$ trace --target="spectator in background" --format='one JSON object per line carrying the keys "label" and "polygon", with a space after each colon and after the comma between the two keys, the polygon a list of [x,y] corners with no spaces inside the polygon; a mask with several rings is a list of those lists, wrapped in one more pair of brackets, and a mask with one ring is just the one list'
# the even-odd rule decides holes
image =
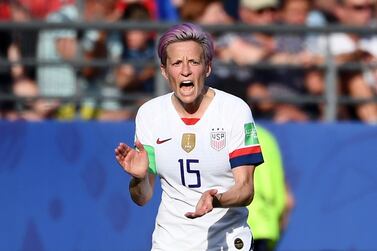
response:
{"label": "spectator in background", "polygon": [[43,99],[38,99],[39,93],[38,86],[34,80],[26,77],[20,77],[15,80],[12,87],[13,95],[19,99],[15,103],[15,114],[14,119],[18,119],[30,121],[38,121],[46,119],[52,118],[53,112],[57,105],[57,101],[53,102],[53,103]]}
{"label": "spectator in background", "polygon": [[[224,50],[227,50],[226,53],[230,58],[232,60],[239,65],[243,65],[262,61],[268,58],[274,52],[276,45],[275,38],[271,34],[258,32],[260,33],[242,34],[232,38],[228,45]],[[270,25],[276,23],[276,11],[279,5],[278,0],[240,0],[239,9],[239,13],[240,21],[246,24],[253,25]]]}
{"label": "spectator in background", "polygon": [[290,213],[294,205],[294,199],[287,184],[285,177],[282,157],[278,143],[272,133],[268,130],[259,124],[257,129],[259,142],[261,146],[265,160],[261,167],[256,170],[254,175],[255,185],[255,193],[253,202],[248,207],[249,210],[248,223],[252,230],[254,237],[254,247],[253,251],[270,251],[275,250],[277,244],[281,236],[287,225]]}
{"label": "spectator in background", "polygon": [[[115,9],[113,17],[114,16],[113,20],[120,20],[124,14],[125,9],[127,8],[129,4],[139,3],[146,7],[149,13],[150,17],[154,20],[158,18],[158,8],[161,6],[157,6],[157,0],[117,0],[116,7],[116,11]],[[164,1],[162,2],[166,2],[168,1]]]}
{"label": "spectator in background", "polygon": [[[272,102],[272,97],[294,98],[307,93],[305,85],[306,72],[302,69],[285,69],[276,68],[274,69],[262,69],[254,70],[254,78],[248,83],[247,90],[247,98],[256,111],[255,116],[261,119],[272,119],[277,122],[300,121],[306,121],[310,119],[303,107],[298,105],[287,102]],[[250,63],[262,61],[267,63],[278,64],[296,64],[297,67],[314,65],[321,59],[308,51],[306,47],[306,37],[301,35],[259,33],[254,33],[245,38],[249,44],[233,54],[238,54],[241,59],[244,58],[246,62]],[[277,0],[262,0],[254,1],[242,0],[240,3],[240,16],[241,20],[248,24],[255,25],[288,24],[286,25],[305,25],[308,13],[310,9],[310,1],[306,0],[286,0],[281,2],[280,6]],[[250,55],[254,49],[254,55],[258,56],[251,60],[247,58],[248,50]],[[317,112],[312,116],[317,117]]]}
{"label": "spectator in background", "polygon": [[[118,59],[121,52],[121,47],[118,42],[117,33],[114,31],[91,29],[84,32],[79,44],[82,46],[83,57],[85,61],[90,62],[94,60],[114,60]],[[88,22],[112,22],[119,21],[120,15],[123,14],[123,10],[118,6],[119,1],[115,0],[84,0],[84,20]],[[88,94],[96,96],[107,95],[105,90],[110,81],[112,70],[111,66],[103,65],[100,66],[86,66],[81,69],[80,76],[83,83],[83,91]],[[101,99],[93,98],[85,98],[81,104],[81,118],[86,119],[93,119],[98,118],[103,109]]]}
{"label": "spectator in background", "polygon": [[[35,59],[36,55],[37,42],[37,38],[38,32],[35,30],[12,30],[12,43],[9,49],[8,57],[10,62],[15,62],[23,60],[31,59]],[[17,22],[27,22],[33,20],[31,13],[28,7],[24,6],[21,2],[17,1],[13,1],[11,4],[11,17],[12,21]],[[33,79],[36,79],[36,65],[26,66],[22,64],[14,64],[11,68],[12,75],[13,79],[17,78],[26,77]]]}
{"label": "spectator in background", "polygon": [[322,25],[327,24],[334,24],[338,22],[337,18],[334,12],[334,10],[336,7],[336,1],[338,0],[316,0],[312,1],[314,11],[311,13],[310,18],[309,16],[310,21],[315,22]]}
{"label": "spectator in background", "polygon": [[[122,64],[114,69],[114,83],[107,86],[104,92],[112,93],[121,97],[126,97],[132,100],[113,100],[104,102],[100,116],[100,119],[113,119],[111,120],[127,119],[133,117],[137,107],[143,103],[144,99],[137,101],[133,101],[132,98],[135,95],[145,95],[146,99],[154,94],[154,78],[156,70],[154,62],[155,57],[154,44],[154,34],[151,32],[146,32],[142,30],[128,30],[121,33],[120,39],[122,47],[121,58]],[[121,21],[146,22],[153,20],[146,6],[141,3],[133,3],[128,4],[122,17]]]}
{"label": "spectator in background", "polygon": [[[45,60],[58,62],[58,64],[44,65],[39,65],[37,72],[37,83],[39,87],[40,94],[43,96],[65,97],[72,97],[79,93],[75,67],[63,62],[66,60],[74,60],[77,55],[77,33],[75,30],[61,29],[43,30],[39,33],[37,49],[37,59],[42,61]],[[45,19],[48,22],[69,22],[78,20],[78,11],[73,0],[62,1],[58,0],[49,0],[49,11]],[[57,111],[57,118],[66,119],[73,119],[75,116],[76,107],[74,103],[70,102],[60,102]]]}
{"label": "spectator in background", "polygon": [[[320,38],[320,49],[325,56],[327,45],[327,41],[329,41],[330,50],[333,55],[336,62],[340,64],[351,62],[356,63],[361,63],[376,62],[377,52],[377,38],[374,34],[368,35],[349,33],[334,33],[327,37]],[[362,70],[356,69],[355,70],[343,69],[339,70],[339,88],[341,92],[355,98],[362,98],[366,99],[376,97],[376,91],[375,87],[377,82],[373,69],[362,65]],[[334,11],[341,25],[360,27],[371,25],[373,16],[373,6],[371,0],[338,0]],[[343,118],[350,119],[358,119],[364,122],[373,124],[377,124],[377,105],[374,103],[361,103],[353,107],[349,107],[348,112]]]}
{"label": "spectator in background", "polygon": [[[183,21],[194,22],[199,23],[203,25],[221,25],[232,24],[234,21],[232,17],[227,13],[224,7],[222,0],[185,0],[180,9],[180,17]],[[216,39],[216,34],[214,34],[214,35]]]}
{"label": "spectator in background", "polygon": [[[327,25],[335,25],[338,21],[335,14],[336,0],[316,0],[314,1],[310,1],[311,5],[311,9],[308,14],[306,20],[306,25],[309,27],[323,27]],[[309,32],[311,33],[306,34],[307,38],[307,47],[312,53],[320,54],[321,52],[319,48],[318,39],[324,33]]]}
{"label": "spectator in background", "polygon": [[[253,64],[261,62],[267,62],[276,49],[276,41],[274,35],[270,33],[258,32],[246,33],[229,36],[227,41],[217,46],[217,50],[218,56],[222,61],[236,64],[237,79],[241,80],[238,85],[243,94],[242,98],[249,101],[256,98],[269,98],[269,94],[267,89],[266,84],[272,81],[272,76],[273,70],[265,69],[254,69],[248,64]],[[277,19],[277,9],[279,5],[278,0],[241,0],[239,3],[239,17],[241,22],[248,25],[255,25],[259,26],[275,24]],[[274,103],[267,101],[262,101],[255,103],[249,102],[253,107],[256,118],[263,119],[273,119]]]}
{"label": "spectator in background", "polygon": [[[0,35],[0,57],[12,64],[0,67],[0,94],[7,95],[11,95],[14,88],[14,81],[21,78],[28,76],[33,79],[35,78],[35,66],[25,66],[19,63],[14,63],[26,58],[34,58],[35,56],[37,32],[30,30],[14,30],[16,29],[8,31],[2,31]],[[32,19],[29,9],[21,4],[19,1],[12,1],[6,4],[8,16],[6,17],[8,21],[21,22],[26,22]],[[14,110],[16,102],[12,100],[5,100],[0,102],[0,117],[11,120],[16,119],[17,115]]]}
{"label": "spectator in background", "polygon": [[[125,93],[137,91],[152,94],[154,90],[154,79],[155,69],[154,65],[150,65],[151,61],[153,63],[155,58],[154,49],[154,34],[150,32],[146,32],[142,30],[130,30],[122,32],[122,39],[123,51],[121,55],[121,60],[125,62],[134,62],[138,65],[124,64],[116,70],[116,85]],[[129,4],[125,11],[122,19],[123,21],[144,22],[152,21],[148,12],[145,6],[139,3]]]}
{"label": "spectator in background", "polygon": [[[297,68],[291,68],[275,69],[273,73],[275,74],[275,80],[267,86],[268,90],[271,96],[276,96],[298,98],[303,95],[319,95],[313,88],[307,88],[307,83],[314,85],[314,80],[321,79],[316,75],[322,76],[322,72],[313,67],[324,62],[321,55],[316,53],[309,47],[307,34],[288,34],[278,33],[276,36],[276,48],[275,52],[268,61],[274,64],[294,65]],[[311,9],[311,0],[282,0],[279,10],[279,16],[278,20],[279,24],[297,26],[305,26],[307,22],[309,13]],[[316,105],[304,105],[285,103],[276,104],[275,111],[275,121],[284,122],[291,120],[300,121],[304,121],[310,119],[317,119],[321,117],[320,110]],[[315,40],[311,39],[312,47]]]}
{"label": "spectator in background", "polygon": [[[83,37],[82,42],[85,58],[89,62],[92,60],[103,59],[114,61],[129,61],[141,64],[136,67],[130,64],[125,64],[120,67],[84,67],[81,73],[84,78],[86,91],[90,93],[104,97],[102,100],[90,99],[85,100],[82,109],[82,118],[96,118],[102,120],[124,120],[132,117],[134,112],[135,106],[133,102],[125,104],[121,99],[125,93],[131,97],[128,93],[142,92],[149,93],[153,92],[154,85],[153,80],[154,70],[154,66],[140,67],[148,58],[154,60],[154,51],[149,49],[153,45],[150,34],[143,31],[135,31],[125,32],[111,31],[91,30],[86,32]],[[153,0],[147,0],[143,1],[135,0],[86,0],[85,11],[85,20],[90,21],[103,21],[107,22],[124,21],[150,21],[155,14],[155,5]],[[130,106],[127,110],[125,105]]]}

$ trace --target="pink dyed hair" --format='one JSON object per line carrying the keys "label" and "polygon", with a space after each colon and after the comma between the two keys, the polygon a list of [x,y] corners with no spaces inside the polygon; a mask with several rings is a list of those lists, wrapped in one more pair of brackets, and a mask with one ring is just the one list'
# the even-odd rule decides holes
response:
{"label": "pink dyed hair", "polygon": [[183,23],[181,24],[174,25],[170,28],[163,34],[159,40],[157,50],[158,48],[158,54],[160,61],[162,65],[166,65],[167,55],[166,49],[168,45],[175,42],[188,41],[194,41],[198,43],[202,46],[204,54],[205,61],[207,65],[212,61],[214,50],[213,42],[210,35],[206,32],[199,26],[191,23]]}

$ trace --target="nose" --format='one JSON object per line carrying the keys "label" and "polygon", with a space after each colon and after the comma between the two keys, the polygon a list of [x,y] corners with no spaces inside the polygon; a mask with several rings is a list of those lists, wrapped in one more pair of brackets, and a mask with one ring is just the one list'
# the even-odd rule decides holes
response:
{"label": "nose", "polygon": [[181,73],[182,76],[186,77],[190,75],[191,75],[192,72],[191,69],[189,62],[186,62],[182,64]]}

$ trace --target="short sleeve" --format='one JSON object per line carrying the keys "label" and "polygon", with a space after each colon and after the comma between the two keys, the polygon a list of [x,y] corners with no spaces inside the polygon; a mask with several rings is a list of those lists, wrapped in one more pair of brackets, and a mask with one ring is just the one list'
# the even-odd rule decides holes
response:
{"label": "short sleeve", "polygon": [[256,126],[250,109],[248,105],[244,102],[240,102],[235,110],[233,117],[231,129],[230,140],[229,157],[231,168],[244,165],[252,165],[257,166],[264,162],[262,153],[257,134]]}
{"label": "short sleeve", "polygon": [[136,116],[135,123],[136,131],[135,136],[135,140],[138,139],[144,147],[147,152],[148,156],[149,164],[148,172],[153,174],[157,174],[157,170],[155,158],[155,151],[153,142],[153,138],[149,126],[151,126],[151,122],[148,122],[148,115],[145,111],[144,109],[140,108]]}

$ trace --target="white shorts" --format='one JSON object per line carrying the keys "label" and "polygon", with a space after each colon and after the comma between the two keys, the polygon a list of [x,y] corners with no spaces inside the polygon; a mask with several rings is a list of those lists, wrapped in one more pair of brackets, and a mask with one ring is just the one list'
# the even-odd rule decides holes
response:
{"label": "white shorts", "polygon": [[252,249],[252,245],[253,239],[252,234],[250,228],[246,227],[239,227],[241,228],[234,229],[231,233],[227,233],[226,235],[226,239],[228,248],[229,251],[251,251]]}

